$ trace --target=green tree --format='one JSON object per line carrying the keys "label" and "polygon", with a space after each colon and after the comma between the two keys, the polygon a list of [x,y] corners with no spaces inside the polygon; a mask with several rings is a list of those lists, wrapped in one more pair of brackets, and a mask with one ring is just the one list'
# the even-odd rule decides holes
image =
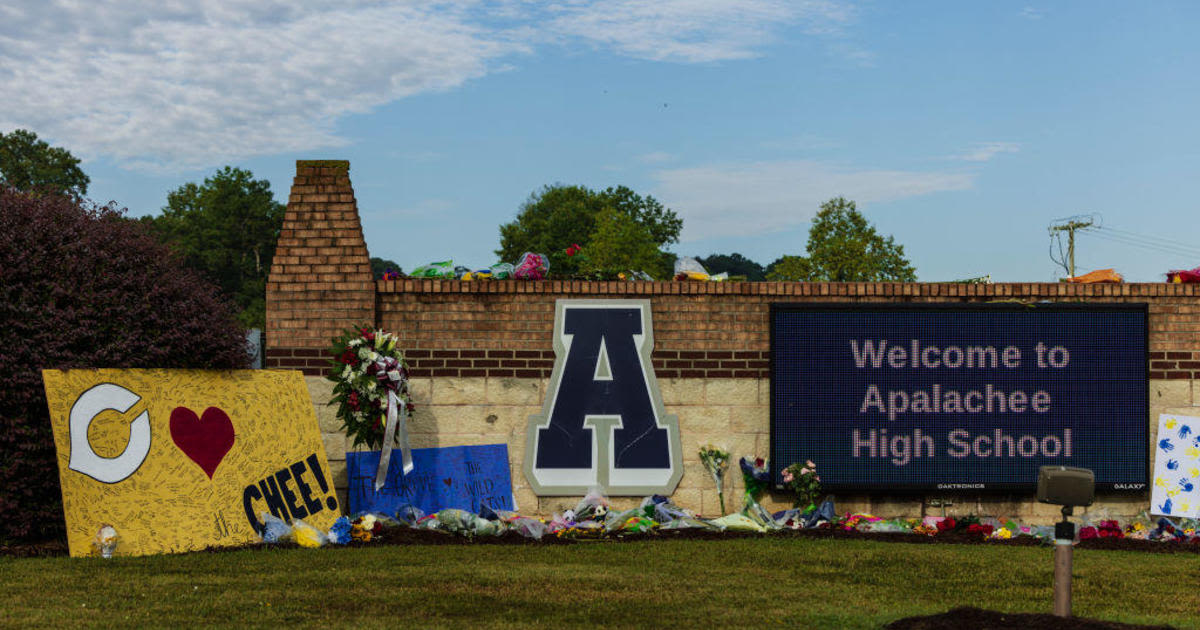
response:
{"label": "green tree", "polygon": [[581,273],[580,260],[566,254],[566,249],[575,244],[583,247],[588,259],[600,253],[590,243],[597,228],[599,216],[608,208],[628,217],[647,231],[651,241],[660,252],[655,267],[643,270],[657,277],[669,274],[668,266],[674,255],[660,250],[667,244],[677,242],[682,223],[675,213],[650,196],[643,197],[623,186],[594,191],[582,186],[560,185],[546,187],[532,194],[522,206],[515,221],[500,226],[500,248],[495,252],[502,260],[515,263],[525,251],[544,254],[549,258],[552,273],[563,275]]}
{"label": "green tree", "polygon": [[749,281],[765,281],[765,270],[762,265],[735,252],[729,255],[721,254],[712,254],[706,257],[697,259],[711,275],[726,272],[731,276],[744,276]]}
{"label": "green tree", "polygon": [[604,278],[612,278],[624,271],[644,271],[659,279],[668,277],[663,258],[655,240],[649,229],[631,217],[612,208],[605,208],[596,218],[596,228],[589,238],[589,245],[583,251],[579,266],[580,273]]}
{"label": "green tree", "polygon": [[389,270],[403,274],[401,266],[392,260],[375,257],[371,257],[370,261],[373,277],[377,280],[381,278],[384,273]]}
{"label": "green tree", "polygon": [[286,206],[275,201],[268,181],[255,179],[250,171],[226,166],[200,184],[188,183],[169,193],[162,216],[147,219],[161,238],[172,246],[188,267],[201,271],[220,287],[237,305],[240,311],[238,319],[245,326],[262,328],[265,324],[265,287]]}
{"label": "green tree", "polygon": [[25,192],[44,191],[67,194],[79,199],[85,196],[90,179],[79,167],[80,160],[65,149],[51,146],[44,141],[39,140],[36,134],[30,131],[19,129],[6,134],[0,134],[0,184],[4,184]]}
{"label": "green tree", "polygon": [[896,244],[892,236],[882,237],[857,209],[854,202],[838,197],[823,204],[812,223],[807,246],[808,256],[785,256],[772,263],[768,269],[767,278],[771,280],[796,281],[825,281],[848,282],[889,281],[910,282],[916,280],[915,269],[905,257],[903,246]]}

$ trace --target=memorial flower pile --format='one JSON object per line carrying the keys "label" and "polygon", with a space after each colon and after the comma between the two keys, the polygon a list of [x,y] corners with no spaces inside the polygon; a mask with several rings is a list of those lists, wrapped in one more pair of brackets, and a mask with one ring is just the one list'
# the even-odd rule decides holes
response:
{"label": "memorial flower pile", "polygon": [[394,334],[367,327],[348,330],[334,340],[329,353],[334,357],[328,379],[335,383],[330,405],[337,405],[337,416],[355,446],[364,444],[373,449],[379,448],[383,441],[388,403],[388,394],[392,393],[409,414],[414,410],[408,388],[408,371]]}

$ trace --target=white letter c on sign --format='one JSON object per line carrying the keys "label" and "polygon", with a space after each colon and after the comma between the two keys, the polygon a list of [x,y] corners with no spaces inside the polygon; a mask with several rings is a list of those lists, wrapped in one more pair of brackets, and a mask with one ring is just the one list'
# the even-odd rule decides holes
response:
{"label": "white letter c on sign", "polygon": [[143,411],[130,424],[130,436],[125,451],[113,458],[102,457],[93,450],[88,438],[88,429],[92,421],[103,411],[112,410],[124,413],[140,400],[139,396],[120,386],[109,383],[101,383],[81,394],[72,407],[69,419],[70,445],[69,468],[105,483],[117,483],[129,477],[141,466],[149,452],[151,439],[148,411]]}

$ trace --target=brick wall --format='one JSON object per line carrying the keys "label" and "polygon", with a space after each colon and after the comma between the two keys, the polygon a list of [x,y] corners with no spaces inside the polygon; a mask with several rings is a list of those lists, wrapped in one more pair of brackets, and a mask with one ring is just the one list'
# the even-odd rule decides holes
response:
{"label": "brick wall", "polygon": [[[1156,431],[1158,413],[1200,414],[1200,285],[1140,284],[1100,285],[1025,283],[982,285],[923,283],[755,283],[523,281],[470,282],[427,280],[372,281],[346,162],[300,162],[268,287],[266,367],[300,369],[306,374],[337,485],[344,493],[346,440],[328,402],[331,384],[322,378],[330,338],[345,327],[369,321],[398,334],[413,374],[411,388],[417,408],[409,430],[415,448],[469,444],[507,443],[516,498],[522,512],[545,514],[571,507],[579,497],[536,497],[528,487],[522,469],[528,415],[540,413],[554,361],[552,338],[555,300],[562,298],[634,298],[651,300],[655,343],[652,358],[667,412],[679,415],[685,474],[673,498],[683,506],[711,515],[718,511],[716,492],[696,455],[699,445],[712,441],[725,446],[736,456],[769,453],[768,305],[777,302],[904,302],[908,303],[1020,301],[1148,303],[1149,315],[1151,437]],[[930,495],[867,495],[838,497],[838,510],[869,511],[885,516],[919,516],[927,513],[990,514],[1050,522],[1058,512],[1023,495]],[[1148,507],[1148,494],[1103,498],[1091,509],[1128,516]],[[742,490],[740,476],[733,470],[727,481],[727,506],[734,510]],[[770,508],[785,507],[790,497],[776,494],[765,501]],[[618,498],[617,507],[634,505],[639,498]]]}
{"label": "brick wall", "polygon": [[1200,379],[1200,285],[1152,283],[1112,285],[1072,285],[1057,283],[1022,283],[983,285],[927,283],[764,283],[500,281],[474,282],[406,279],[376,283],[376,309],[379,326],[398,333],[417,374],[424,376],[547,377],[554,363],[551,341],[555,300],[562,298],[651,298],[655,331],[654,366],[659,377],[710,378],[766,378],[769,346],[769,305],[776,302],[822,302],[979,303],[1000,301],[1053,302],[1147,303],[1151,379]]}
{"label": "brick wall", "polygon": [[266,305],[267,309],[265,367],[302,368],[306,374],[316,373],[324,362],[313,351],[327,349],[331,337],[346,327],[374,321],[374,294],[373,277],[346,161],[297,161],[297,173],[291,189],[279,240],[268,279]]}

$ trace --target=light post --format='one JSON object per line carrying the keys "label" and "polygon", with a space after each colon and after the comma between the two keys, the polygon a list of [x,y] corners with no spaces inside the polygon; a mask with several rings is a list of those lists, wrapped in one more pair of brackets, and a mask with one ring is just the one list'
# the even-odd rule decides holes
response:
{"label": "light post", "polygon": [[1040,502],[1062,506],[1062,521],[1055,524],[1054,581],[1053,614],[1062,617],[1071,617],[1071,587],[1075,526],[1067,519],[1072,515],[1074,506],[1089,506],[1094,500],[1095,483],[1093,471],[1087,469],[1061,466],[1042,466],[1039,471],[1037,498]]}

